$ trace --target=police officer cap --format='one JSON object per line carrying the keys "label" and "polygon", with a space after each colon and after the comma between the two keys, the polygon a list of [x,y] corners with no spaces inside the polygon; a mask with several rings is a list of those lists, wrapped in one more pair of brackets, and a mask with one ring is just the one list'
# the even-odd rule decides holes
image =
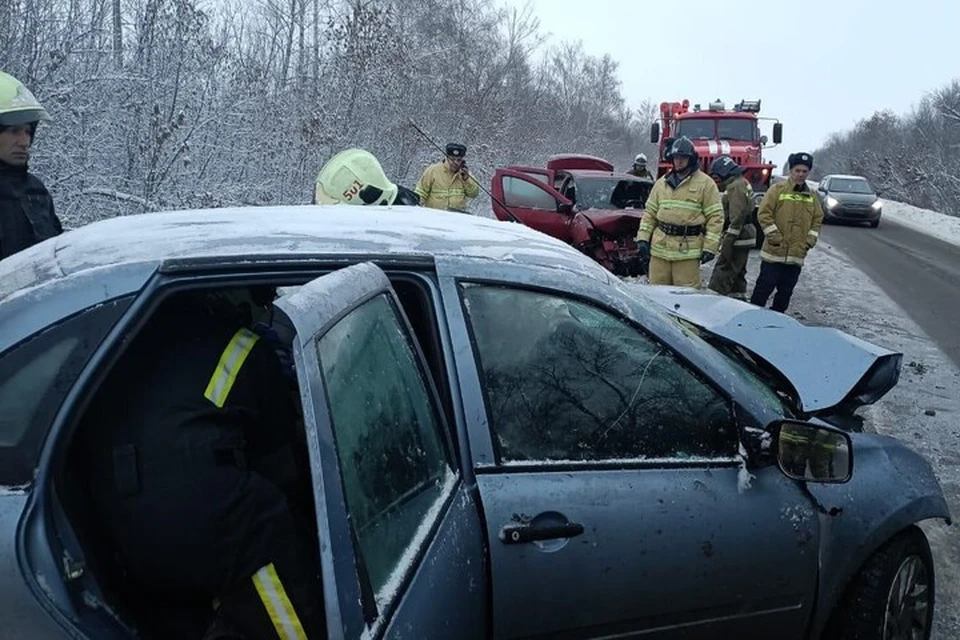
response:
{"label": "police officer cap", "polygon": [[810,169],[813,167],[813,158],[811,154],[804,152],[799,152],[788,155],[788,165],[791,169],[798,165],[803,165]]}
{"label": "police officer cap", "polygon": [[457,143],[448,143],[445,148],[445,152],[447,156],[460,158],[465,156],[466,152],[466,148],[464,145]]}

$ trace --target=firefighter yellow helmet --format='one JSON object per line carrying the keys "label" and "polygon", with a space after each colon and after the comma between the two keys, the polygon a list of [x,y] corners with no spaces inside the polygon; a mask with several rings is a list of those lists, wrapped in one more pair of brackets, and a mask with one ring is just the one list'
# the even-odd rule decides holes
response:
{"label": "firefighter yellow helmet", "polygon": [[46,120],[51,120],[50,116],[43,107],[26,87],[14,77],[0,70],[0,126],[13,126],[25,124],[31,124]]}
{"label": "firefighter yellow helmet", "polygon": [[314,203],[319,204],[327,204],[340,203],[362,205],[392,205],[398,194],[398,186],[388,180],[377,158],[368,151],[356,147],[342,151],[331,158],[319,171],[316,181]]}

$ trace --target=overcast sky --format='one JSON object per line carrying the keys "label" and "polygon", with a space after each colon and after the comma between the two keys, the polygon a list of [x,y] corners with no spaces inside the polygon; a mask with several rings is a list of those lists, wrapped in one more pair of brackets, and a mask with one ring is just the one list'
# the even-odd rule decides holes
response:
{"label": "overcast sky", "polygon": [[[552,34],[547,43],[580,39],[589,55],[608,54],[619,62],[624,95],[631,107],[648,98],[656,102],[689,99],[704,105],[719,97],[729,106],[742,99],[762,99],[762,115],[777,117],[784,123],[784,144],[767,152],[779,165],[791,151],[816,149],[831,132],[846,130],[875,111],[888,108],[899,114],[907,113],[926,93],[960,77],[960,0],[832,0],[750,2],[623,0],[529,0],[543,31]],[[522,7],[528,0],[505,0],[506,5]],[[769,122],[761,128],[772,139]]]}

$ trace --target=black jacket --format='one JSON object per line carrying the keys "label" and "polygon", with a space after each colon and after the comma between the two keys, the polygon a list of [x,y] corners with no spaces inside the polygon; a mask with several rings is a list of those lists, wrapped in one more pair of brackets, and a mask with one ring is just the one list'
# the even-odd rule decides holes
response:
{"label": "black jacket", "polygon": [[0,260],[42,241],[62,233],[62,226],[55,213],[52,197],[40,179],[28,172],[27,166],[14,166],[0,161]]}

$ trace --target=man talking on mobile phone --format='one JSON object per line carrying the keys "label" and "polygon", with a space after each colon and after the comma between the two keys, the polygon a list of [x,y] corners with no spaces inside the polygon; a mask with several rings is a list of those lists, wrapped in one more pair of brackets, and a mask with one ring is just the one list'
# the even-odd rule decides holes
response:
{"label": "man talking on mobile phone", "polygon": [[467,200],[479,196],[479,185],[469,172],[465,161],[466,147],[458,143],[448,143],[445,148],[445,159],[426,168],[414,190],[424,207],[467,213]]}

